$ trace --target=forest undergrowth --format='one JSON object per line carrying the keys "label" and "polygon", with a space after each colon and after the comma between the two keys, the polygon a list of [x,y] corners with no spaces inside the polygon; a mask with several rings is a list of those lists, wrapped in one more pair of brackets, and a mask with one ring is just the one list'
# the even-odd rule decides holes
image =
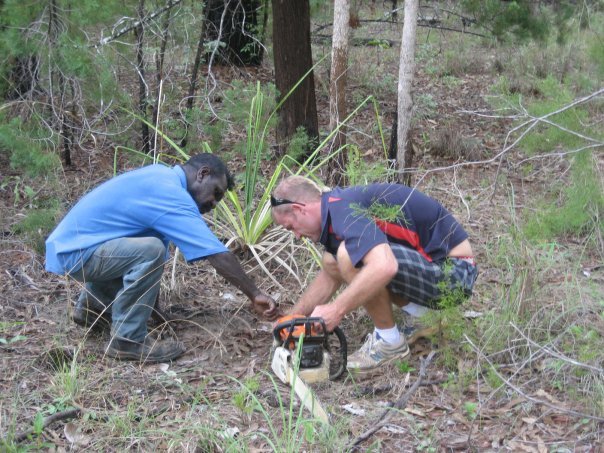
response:
{"label": "forest undergrowth", "polygon": [[[386,410],[407,395],[431,351],[435,353],[408,402],[357,448],[374,451],[598,451],[604,441],[604,102],[604,15],[596,11],[589,17],[568,18],[566,38],[510,45],[472,36],[421,29],[417,40],[411,183],[449,207],[470,234],[480,271],[474,296],[461,307],[451,305],[420,319],[423,324],[440,326],[440,332],[413,344],[411,358],[398,362],[370,381],[356,381],[351,377],[312,386],[332,416],[329,426],[311,418],[288,387],[277,382],[270,369],[271,324],[255,318],[242,294],[227,284],[207,264],[187,265],[177,256],[167,264],[161,291],[161,305],[181,315],[181,321],[153,327],[159,335],[179,337],[189,347],[184,357],[171,364],[137,366],[103,357],[108,333],[82,330],[70,321],[71,306],[80,289],[76,282],[44,272],[43,240],[65,211],[85,192],[115,174],[153,161],[136,150],[136,133],[125,127],[72,153],[72,166],[65,165],[43,126],[29,120],[25,103],[12,102],[0,105],[0,198],[1,202],[0,287],[0,450],[193,451],[349,451]],[[328,140],[314,146],[320,159],[299,165],[309,140],[300,132],[281,161],[273,157],[276,97],[268,61],[260,69],[217,68],[208,107],[190,110],[189,146],[184,147],[175,139],[182,131],[169,95],[156,124],[157,159],[173,164],[186,155],[209,149],[227,160],[240,189],[208,222],[236,252],[262,289],[273,295],[284,307],[294,302],[317,270],[316,251],[264,222],[267,189],[288,172],[310,173],[327,183]],[[346,125],[347,142],[347,167],[339,169],[352,185],[393,179],[392,162],[386,159],[396,101],[397,47],[381,42],[351,47],[348,95],[352,114]],[[372,327],[364,312],[349,313],[341,325],[354,351]],[[328,57],[316,70],[320,128],[328,128]],[[399,26],[380,21],[354,29],[355,35],[398,40]],[[242,237],[242,228],[260,232],[252,245]],[[330,51],[320,43],[314,43],[315,62]],[[124,125],[135,119],[125,110],[117,123]],[[398,312],[399,323],[409,322]]]}

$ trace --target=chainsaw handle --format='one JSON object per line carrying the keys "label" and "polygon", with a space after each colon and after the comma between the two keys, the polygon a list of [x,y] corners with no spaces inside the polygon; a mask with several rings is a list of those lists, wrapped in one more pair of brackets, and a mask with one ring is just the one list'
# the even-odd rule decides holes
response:
{"label": "chainsaw handle", "polygon": [[[308,336],[313,325],[316,324],[320,324],[324,335],[327,331],[323,318],[317,317],[302,317],[298,318],[294,318],[280,323],[275,326],[273,330],[274,339],[280,342],[285,343],[291,339],[292,334],[295,327],[299,325],[303,325],[305,329],[305,335]],[[281,339],[280,332],[285,329],[288,333],[288,338],[284,341]]]}
{"label": "chainsaw handle", "polygon": [[347,341],[345,336],[342,330],[337,326],[331,333],[337,336],[340,344],[341,354],[342,361],[339,368],[328,376],[331,381],[338,379],[346,370],[347,364]]}
{"label": "chainsaw handle", "polygon": [[[303,326],[305,339],[311,336],[311,329],[317,324],[321,326],[322,333],[314,332],[315,336],[321,339],[324,348],[329,351],[328,334],[336,335],[339,341],[341,358],[340,367],[328,376],[330,380],[336,380],[346,371],[347,363],[347,341],[341,328],[337,327],[331,332],[328,332],[323,318],[317,317],[307,317],[299,316],[281,322],[276,325],[273,330],[274,339],[278,344],[286,346],[293,345],[298,337],[294,337],[294,329],[298,326]],[[284,339],[281,336],[282,331],[288,336]]]}

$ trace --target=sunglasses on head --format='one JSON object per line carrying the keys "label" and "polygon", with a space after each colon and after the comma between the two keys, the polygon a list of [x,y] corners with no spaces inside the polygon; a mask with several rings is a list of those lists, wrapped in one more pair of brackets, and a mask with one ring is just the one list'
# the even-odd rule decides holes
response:
{"label": "sunglasses on head", "polygon": [[275,198],[272,194],[270,198],[271,207],[276,207],[281,205],[290,204],[297,204],[302,206],[306,206],[305,205],[304,203],[288,200],[289,199]]}

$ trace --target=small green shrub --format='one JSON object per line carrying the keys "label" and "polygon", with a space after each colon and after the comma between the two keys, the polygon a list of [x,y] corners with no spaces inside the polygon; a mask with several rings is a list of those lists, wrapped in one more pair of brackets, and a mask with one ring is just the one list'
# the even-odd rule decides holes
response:
{"label": "small green shrub", "polygon": [[27,243],[36,250],[36,253],[43,254],[45,249],[45,239],[55,225],[58,214],[58,210],[54,208],[47,209],[44,208],[40,209],[33,209],[28,211],[25,218],[23,219],[14,226],[13,231],[18,234],[23,235]]}
{"label": "small green shrub", "polygon": [[44,150],[40,141],[35,139],[43,134],[35,126],[23,124],[19,118],[14,118],[6,123],[2,124],[3,117],[0,117],[0,151],[10,155],[10,164],[12,168],[23,171],[27,176],[34,177],[50,175],[61,166],[59,158],[56,154]]}
{"label": "small green shrub", "polygon": [[286,155],[292,159],[299,162],[303,161],[305,157],[308,153],[311,146],[311,142],[307,133],[304,127],[299,126],[296,131],[289,143],[286,151]]}
{"label": "small green shrub", "polygon": [[345,171],[345,175],[349,185],[363,185],[376,182],[383,182],[388,180],[393,174],[393,170],[387,166],[387,160],[383,159],[379,159],[372,162],[365,160],[361,153],[361,150],[356,146],[352,145],[348,147],[347,159]]}
{"label": "small green shrub", "polygon": [[436,113],[438,105],[432,94],[428,93],[422,93],[415,97],[414,114],[414,118],[419,119],[425,119],[433,117]]}
{"label": "small green shrub", "polygon": [[571,181],[568,186],[555,190],[551,198],[541,201],[538,209],[527,216],[528,220],[524,229],[526,236],[535,241],[541,241],[564,235],[579,237],[593,233],[600,234],[604,231],[604,225],[601,221],[604,211],[604,187],[595,166],[591,152],[585,151],[574,157],[571,172]]}

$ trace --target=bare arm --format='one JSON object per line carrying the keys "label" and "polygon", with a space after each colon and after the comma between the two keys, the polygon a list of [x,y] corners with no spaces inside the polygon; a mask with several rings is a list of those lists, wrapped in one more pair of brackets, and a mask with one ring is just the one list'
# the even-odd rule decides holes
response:
{"label": "bare arm", "polygon": [[335,299],[333,303],[325,306],[316,307],[311,316],[324,317],[328,330],[333,330],[341,321],[344,315],[364,305],[391,281],[398,269],[398,264],[389,244],[380,244],[369,251],[363,259],[363,266],[341,294]]}
{"label": "bare arm", "polygon": [[305,291],[298,302],[287,312],[291,314],[299,314],[307,316],[311,314],[316,306],[324,304],[328,302],[336,291],[341,286],[341,282],[332,277],[324,268],[318,274],[313,281]]}
{"label": "bare arm", "polygon": [[262,293],[244,271],[236,257],[230,251],[209,256],[208,260],[220,275],[243,292],[252,302],[254,310],[259,313],[270,319],[274,319],[278,314],[276,304],[272,298]]}

